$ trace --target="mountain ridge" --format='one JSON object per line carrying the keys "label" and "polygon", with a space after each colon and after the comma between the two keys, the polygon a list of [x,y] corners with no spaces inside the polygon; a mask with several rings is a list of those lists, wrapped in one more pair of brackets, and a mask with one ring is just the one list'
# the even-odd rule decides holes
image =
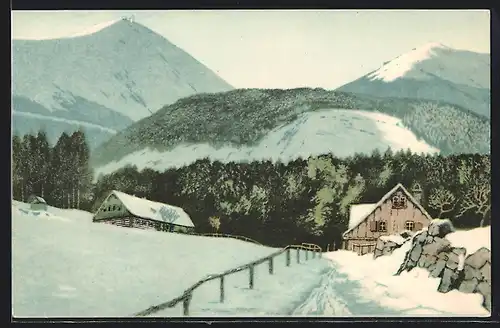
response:
{"label": "mountain ridge", "polygon": [[412,98],[441,101],[465,107],[488,118],[490,117],[491,96],[490,85],[490,55],[471,51],[454,49],[439,43],[429,43],[398,56],[386,62],[379,68],[363,76],[336,89],[338,91],[352,92],[358,94],[367,94],[382,97],[389,97]]}

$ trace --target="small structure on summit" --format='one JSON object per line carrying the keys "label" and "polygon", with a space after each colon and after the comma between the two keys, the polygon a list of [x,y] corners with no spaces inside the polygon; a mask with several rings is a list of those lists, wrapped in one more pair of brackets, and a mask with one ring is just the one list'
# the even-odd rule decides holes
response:
{"label": "small structure on summit", "polygon": [[41,211],[39,210],[46,211],[48,207],[48,206],[47,202],[41,197],[34,195],[30,195],[28,199],[28,203],[30,204],[30,209],[32,210]]}
{"label": "small structure on summit", "polygon": [[194,225],[189,216],[182,208],[145,199],[136,197],[119,191],[113,190],[105,199],[94,215],[93,222],[107,223],[121,226],[156,230],[160,231],[188,233],[194,231]]}
{"label": "small structure on summit", "polygon": [[398,235],[405,231],[417,231],[429,225],[432,219],[426,210],[420,205],[421,189],[419,185],[412,188],[416,193],[415,197],[400,183],[382,197],[378,203],[372,204],[351,204],[348,230],[343,235],[342,249],[355,251],[361,255],[373,252],[375,248],[377,240],[380,236]]}

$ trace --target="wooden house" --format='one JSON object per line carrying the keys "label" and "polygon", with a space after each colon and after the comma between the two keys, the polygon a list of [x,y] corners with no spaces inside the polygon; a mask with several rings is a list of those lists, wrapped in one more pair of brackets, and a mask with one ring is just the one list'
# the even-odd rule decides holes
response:
{"label": "wooden house", "polygon": [[181,208],[174,206],[148,200],[144,198],[139,198],[119,191],[113,190],[105,199],[94,215],[93,222],[107,223],[121,226],[156,230],[160,231],[188,233],[194,231],[194,226],[188,214]]}
{"label": "wooden house", "polygon": [[404,231],[417,231],[428,226],[432,219],[425,209],[420,205],[421,189],[417,184],[412,190],[416,195],[411,195],[402,184],[397,184],[394,188],[384,195],[380,201],[374,204],[359,204],[351,205],[348,229],[343,235],[342,249],[354,251],[361,255],[374,251],[377,239],[381,236],[398,234]]}
{"label": "wooden house", "polygon": [[30,209],[32,210],[41,211],[39,210],[45,211],[48,209],[48,205],[45,200],[41,197],[35,195],[31,195],[28,199],[28,203],[30,204]]}

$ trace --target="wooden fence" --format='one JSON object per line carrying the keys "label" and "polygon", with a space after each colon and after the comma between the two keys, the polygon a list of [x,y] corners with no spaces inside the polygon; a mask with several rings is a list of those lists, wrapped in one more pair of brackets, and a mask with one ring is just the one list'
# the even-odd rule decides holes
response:
{"label": "wooden fence", "polygon": [[133,315],[137,317],[146,316],[158,312],[167,308],[171,308],[182,302],[183,306],[183,316],[189,316],[189,308],[193,293],[200,286],[209,281],[216,279],[220,279],[220,301],[222,304],[225,300],[224,280],[225,276],[246,270],[249,272],[249,288],[254,289],[254,274],[255,266],[267,262],[269,267],[269,274],[274,274],[274,258],[286,252],[286,265],[287,267],[291,265],[291,250],[296,249],[296,262],[300,264],[300,250],[305,250],[305,260],[309,260],[309,252],[311,252],[311,258],[321,257],[322,251],[321,247],[317,245],[304,243],[301,245],[289,245],[282,249],[265,257],[239,267],[222,272],[223,273],[209,275],[199,281],[189,288],[181,295],[167,302],[162,303],[158,305],[152,306]]}
{"label": "wooden fence", "polygon": [[217,237],[228,238],[232,238],[245,241],[254,243],[258,245],[262,245],[261,243],[250,238],[243,236],[226,234],[216,233],[188,233],[191,235],[195,235],[209,237]]}

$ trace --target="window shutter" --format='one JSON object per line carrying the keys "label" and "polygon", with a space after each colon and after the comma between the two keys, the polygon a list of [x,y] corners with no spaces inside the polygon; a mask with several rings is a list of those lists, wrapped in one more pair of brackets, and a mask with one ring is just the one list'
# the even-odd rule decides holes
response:
{"label": "window shutter", "polygon": [[420,222],[416,222],[415,225],[415,230],[419,231],[422,230],[423,226],[424,225]]}
{"label": "window shutter", "polygon": [[376,221],[370,221],[370,231],[372,232],[376,231]]}

